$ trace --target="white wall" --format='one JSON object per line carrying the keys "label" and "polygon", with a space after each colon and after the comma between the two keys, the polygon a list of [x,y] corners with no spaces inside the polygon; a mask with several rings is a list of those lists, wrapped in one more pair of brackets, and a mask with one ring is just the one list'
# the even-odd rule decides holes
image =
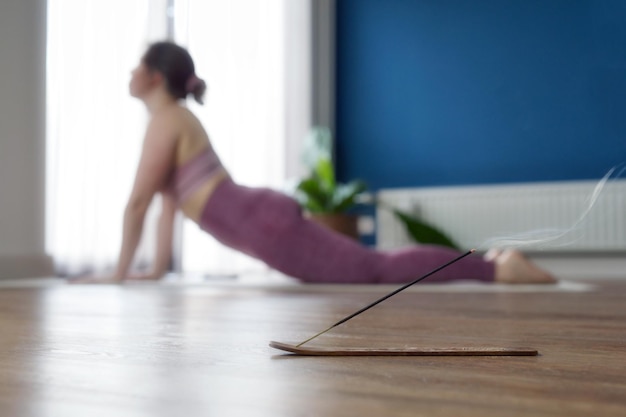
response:
{"label": "white wall", "polygon": [[46,0],[1,0],[0,5],[0,279],[47,275],[51,273],[49,258],[45,256],[45,236],[44,215],[45,194],[44,190],[45,166],[45,71]]}

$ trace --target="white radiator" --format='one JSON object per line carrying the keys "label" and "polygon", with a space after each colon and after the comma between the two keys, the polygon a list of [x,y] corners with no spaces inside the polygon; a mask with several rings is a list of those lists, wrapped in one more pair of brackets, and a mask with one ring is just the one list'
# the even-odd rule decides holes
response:
{"label": "white radiator", "polygon": [[[551,236],[555,234],[554,230],[566,231],[572,227],[589,207],[591,197],[598,182],[592,181],[560,182],[475,186],[379,190],[378,198],[387,204],[412,214],[443,231],[463,248],[474,248],[485,249],[487,241],[494,238],[507,238],[530,232],[530,236]],[[553,241],[523,247],[524,251],[593,252],[626,252],[626,180],[610,180],[602,189],[595,203],[578,227]],[[391,248],[405,245],[412,242],[401,223],[387,210],[378,205],[377,212],[377,245],[381,248]]]}

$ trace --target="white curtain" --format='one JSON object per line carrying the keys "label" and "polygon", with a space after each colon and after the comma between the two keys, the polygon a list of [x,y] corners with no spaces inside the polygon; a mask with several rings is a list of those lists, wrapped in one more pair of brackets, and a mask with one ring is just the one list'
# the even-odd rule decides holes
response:
{"label": "white curtain", "polygon": [[[174,32],[176,41],[187,46],[195,61],[197,74],[208,83],[205,106],[189,105],[208,129],[211,140],[226,167],[237,182],[252,186],[265,186],[279,189],[285,187],[286,174],[285,65],[285,5],[287,0],[260,1],[256,0],[177,0],[174,15]],[[263,264],[222,246],[209,236],[202,232],[191,221],[185,221],[182,236],[182,270],[189,273],[221,273],[230,274],[266,268]]]}
{"label": "white curtain", "polygon": [[[53,254],[59,274],[76,274],[111,269],[116,261],[121,240],[122,214],[136,168],[146,119],[146,112],[141,103],[127,95],[130,72],[138,62],[149,41],[165,35],[165,3],[153,0],[48,0],[47,72],[47,153],[46,244],[48,253]],[[142,243],[137,262],[148,261],[153,251]],[[148,226],[145,243],[155,231]]]}

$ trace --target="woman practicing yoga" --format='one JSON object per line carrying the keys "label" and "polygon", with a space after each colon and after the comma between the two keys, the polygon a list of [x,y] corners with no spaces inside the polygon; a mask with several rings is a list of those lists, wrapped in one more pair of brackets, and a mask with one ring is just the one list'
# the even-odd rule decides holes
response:
{"label": "woman practicing yoga", "polygon": [[[297,201],[278,192],[262,188],[250,188],[236,184],[218,158],[201,123],[183,104],[188,94],[201,104],[206,85],[195,73],[193,60],[184,48],[169,42],[158,42],[150,46],[132,75],[129,87],[131,95],[143,101],[150,115],[134,185],[124,213],[123,238],[117,267],[112,280],[119,281],[133,278],[129,271],[141,234],[146,211],[156,193],[162,194],[162,210],[158,224],[156,261],[152,272],[142,278],[159,279],[166,271],[170,258],[175,211],[179,209],[202,229],[224,244],[263,261],[270,267],[304,282],[317,283],[392,283],[408,282],[458,256],[455,251],[437,246],[414,246],[396,251],[383,252],[371,249],[304,218]],[[538,268],[517,251],[492,251],[484,257],[468,257],[434,275],[429,281],[436,282],[466,279],[512,283],[551,283],[555,280],[547,273]]]}

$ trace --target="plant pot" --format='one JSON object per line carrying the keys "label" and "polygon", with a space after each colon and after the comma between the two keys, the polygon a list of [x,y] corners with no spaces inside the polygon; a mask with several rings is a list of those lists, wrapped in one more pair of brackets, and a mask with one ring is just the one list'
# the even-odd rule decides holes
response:
{"label": "plant pot", "polygon": [[357,224],[358,216],[342,213],[308,213],[308,217],[315,222],[356,240],[359,240],[359,236]]}

